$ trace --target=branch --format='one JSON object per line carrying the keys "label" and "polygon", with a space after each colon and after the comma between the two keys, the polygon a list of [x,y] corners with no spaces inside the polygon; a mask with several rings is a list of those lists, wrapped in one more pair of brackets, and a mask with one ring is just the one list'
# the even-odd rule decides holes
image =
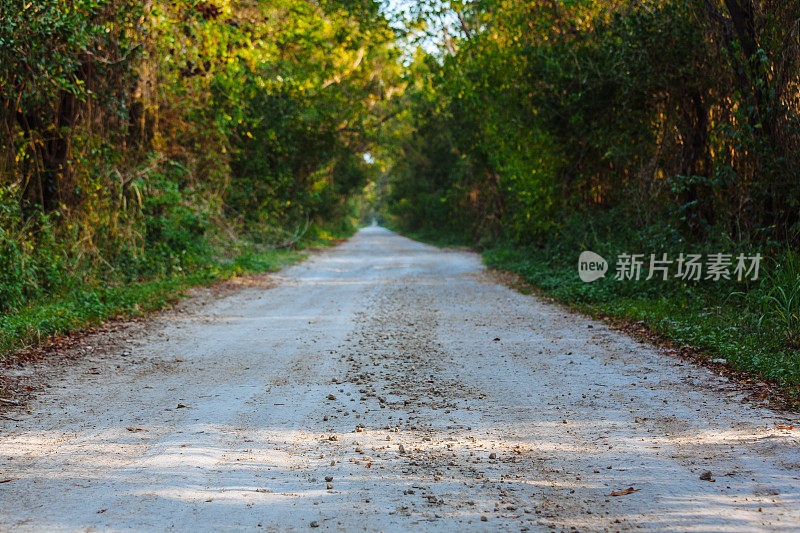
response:
{"label": "branch", "polygon": [[466,38],[469,39],[472,37],[472,31],[468,28],[465,20],[463,17],[462,13],[458,12],[456,12],[459,21],[460,27]]}
{"label": "branch", "polygon": [[349,75],[356,70],[362,61],[365,53],[365,49],[362,45],[358,52],[358,55],[354,64],[346,71],[324,82],[321,89],[324,89],[334,83],[339,83],[344,77]]}

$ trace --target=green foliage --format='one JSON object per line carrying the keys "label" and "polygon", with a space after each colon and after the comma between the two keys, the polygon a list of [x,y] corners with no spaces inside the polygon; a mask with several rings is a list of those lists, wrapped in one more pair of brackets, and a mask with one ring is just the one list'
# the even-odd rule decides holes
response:
{"label": "green foliage", "polygon": [[[724,235],[738,241],[796,240],[800,194],[794,179],[800,172],[797,150],[800,146],[799,43],[791,36],[800,12],[797,4],[772,3],[750,13],[743,27],[758,35],[732,31],[734,14],[712,2],[649,2],[614,4],[591,0],[563,3],[556,7],[541,3],[493,0],[455,5],[459,37],[448,44],[453,51],[438,58],[419,54],[409,70],[409,87],[400,105],[406,108],[395,126],[391,199],[388,204],[396,223],[409,229],[447,225],[480,239],[504,236],[522,244],[544,238],[570,212],[615,209],[626,225],[672,224],[689,241]],[[761,47],[747,51],[753,40]]]}
{"label": "green foliage", "polygon": [[184,203],[186,194],[180,190],[184,169],[176,165],[172,172],[150,177],[142,210],[145,240],[143,258],[148,262],[141,270],[150,276],[171,274],[178,272],[207,257],[209,253],[208,244],[204,238],[209,225],[208,214],[196,210]]}
{"label": "green foliage", "polygon": [[786,250],[770,262],[765,274],[757,288],[746,295],[743,302],[747,311],[758,316],[758,330],[772,334],[779,339],[785,341],[786,346],[796,350],[800,345],[800,259],[796,251]]}
{"label": "green foliage", "polygon": [[[640,320],[673,339],[725,357],[738,368],[796,386],[800,383],[800,319],[800,263],[796,253],[800,224],[800,158],[800,42],[796,39],[800,7],[797,2],[677,1],[608,2],[603,0],[556,2],[485,0],[452,2],[441,53],[418,52],[410,57],[402,96],[382,154],[388,165],[382,215],[393,227],[430,240],[467,242],[484,249],[489,265],[514,270],[555,298],[597,313]],[[620,253],[761,253],[766,260],[758,283],[620,282],[608,277],[591,284],[581,283],[574,269],[578,254],[588,249],[610,258]],[[429,23],[440,20],[434,7]]]}
{"label": "green foliage", "polygon": [[53,236],[52,226],[49,218],[41,214],[34,217],[25,217],[15,199],[14,190],[3,187],[0,191],[0,264],[4,265],[0,273],[0,313],[13,312],[27,299],[38,296],[44,292],[53,290],[70,279],[65,275],[63,258]]}
{"label": "green foliage", "polygon": [[[0,349],[8,348],[15,338],[28,341],[134,308],[125,292],[175,278],[216,277],[223,257],[239,270],[259,270],[270,265],[269,250],[324,243],[352,229],[364,187],[376,171],[363,158],[376,139],[375,127],[384,120],[386,93],[396,87],[399,69],[393,31],[376,0],[308,2],[304,0],[253,1],[135,0],[23,1],[0,2],[0,218],[0,258],[6,267],[0,275],[0,315],[6,314]],[[134,294],[132,302],[151,300]]]}

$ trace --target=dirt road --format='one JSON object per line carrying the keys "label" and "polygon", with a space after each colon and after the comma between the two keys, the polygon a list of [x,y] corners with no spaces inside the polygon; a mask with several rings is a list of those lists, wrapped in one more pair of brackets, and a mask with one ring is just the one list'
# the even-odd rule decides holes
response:
{"label": "dirt road", "polygon": [[437,250],[377,228],[364,229],[348,242],[273,276],[274,286],[244,286],[220,298],[199,296],[143,325],[135,325],[67,366],[45,368],[50,386],[25,409],[4,411],[0,434],[0,530],[310,530],[551,530],[720,530],[800,529],[800,422],[740,401],[742,395],[722,379],[586,318],[497,284],[471,252]]}

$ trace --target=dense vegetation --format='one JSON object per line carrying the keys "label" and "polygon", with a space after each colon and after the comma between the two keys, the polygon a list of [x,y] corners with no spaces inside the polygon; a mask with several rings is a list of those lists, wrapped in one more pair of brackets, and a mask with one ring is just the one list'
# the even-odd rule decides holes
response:
{"label": "dense vegetation", "polygon": [[[555,297],[593,312],[645,322],[671,339],[726,358],[735,367],[792,386],[800,385],[800,186],[800,3],[765,0],[565,0],[430,0],[413,2],[417,17],[398,30],[379,0],[41,0],[0,2],[0,256],[0,350],[119,313],[158,307],[179,288],[246,271],[266,271],[298,257],[286,250],[351,232],[358,217],[376,212],[395,228],[433,240],[477,244],[490,265],[514,270]],[[633,253],[661,254],[762,254],[764,261],[758,279],[615,279],[614,258]],[[611,272],[592,284],[580,282],[575,270],[579,253],[589,249],[609,259]]]}
{"label": "dense vegetation", "polygon": [[130,283],[148,281],[184,286],[188,279],[209,279],[247,269],[268,269],[285,256],[273,251],[352,229],[371,170],[364,158],[398,69],[395,34],[375,0],[222,0],[204,3],[194,0],[5,0],[0,3],[0,263],[0,348],[6,349],[18,339],[30,340],[142,305],[157,304],[144,290],[125,288]]}
{"label": "dense vegetation", "polygon": [[[796,252],[800,225],[800,3],[765,0],[650,0],[619,2],[602,0],[540,1],[477,0],[452,3],[453,14],[445,19],[446,35],[442,53],[418,53],[411,62],[400,114],[384,156],[391,163],[385,212],[389,222],[404,231],[434,239],[478,243],[492,266],[512,269],[560,299],[596,312],[642,321],[680,343],[688,343],[728,359],[734,366],[788,384],[800,384],[800,261]],[[623,253],[667,254],[674,259],[681,253],[763,254],[764,260],[758,280],[621,280],[614,279],[614,258]],[[579,253],[587,248],[609,258],[611,273],[590,285],[579,281],[576,270]]]}

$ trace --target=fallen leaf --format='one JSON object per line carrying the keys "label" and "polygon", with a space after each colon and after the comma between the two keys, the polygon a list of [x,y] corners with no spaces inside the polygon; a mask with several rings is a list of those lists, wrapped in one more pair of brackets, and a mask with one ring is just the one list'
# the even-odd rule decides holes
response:
{"label": "fallen leaf", "polygon": [[498,341],[502,340],[498,337],[497,337],[492,340],[494,341]]}
{"label": "fallen leaf", "polygon": [[793,425],[785,426],[776,424],[776,427],[779,429],[791,430],[793,429]]}
{"label": "fallen leaf", "polygon": [[188,408],[188,407],[184,405],[179,403],[176,408]]}
{"label": "fallen leaf", "polygon": [[145,432],[149,430],[147,430],[140,428],[128,427],[127,430],[131,432]]}
{"label": "fallen leaf", "polygon": [[629,487],[629,488],[623,490],[617,491],[613,491],[608,495],[611,496],[622,496],[630,494],[637,491],[642,490],[640,489],[634,489],[633,487]]}

